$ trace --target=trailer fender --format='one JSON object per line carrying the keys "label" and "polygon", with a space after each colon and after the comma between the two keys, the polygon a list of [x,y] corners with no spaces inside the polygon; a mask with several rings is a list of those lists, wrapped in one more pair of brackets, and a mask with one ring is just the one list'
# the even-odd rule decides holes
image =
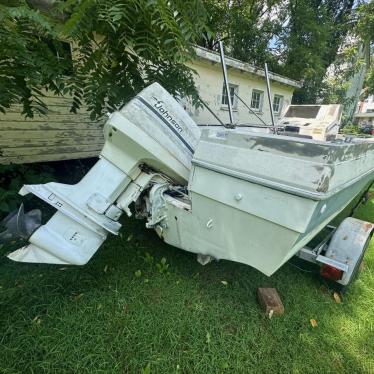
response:
{"label": "trailer fender", "polygon": [[346,286],[354,279],[366,250],[369,244],[374,228],[374,224],[369,222],[363,221],[352,217],[348,217],[341,223],[335,232],[328,246],[328,248],[324,256],[334,261],[347,265],[346,271],[344,271],[342,278],[336,282]]}

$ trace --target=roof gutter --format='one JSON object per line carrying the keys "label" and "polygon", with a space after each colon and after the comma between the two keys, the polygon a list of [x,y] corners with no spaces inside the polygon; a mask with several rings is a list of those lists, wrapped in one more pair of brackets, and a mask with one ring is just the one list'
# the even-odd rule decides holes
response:
{"label": "roof gutter", "polygon": [[[250,64],[230,57],[225,57],[226,66],[245,72],[249,73],[265,78],[265,71]],[[194,48],[197,58],[209,61],[215,63],[220,64],[220,55],[217,53],[209,50],[202,47],[195,46]],[[269,79],[273,81],[297,88],[302,88],[302,82],[291,79],[271,72],[269,72]]]}

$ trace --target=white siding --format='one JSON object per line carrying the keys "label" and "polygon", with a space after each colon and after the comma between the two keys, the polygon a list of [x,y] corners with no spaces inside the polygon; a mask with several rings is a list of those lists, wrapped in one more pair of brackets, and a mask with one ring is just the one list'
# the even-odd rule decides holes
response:
{"label": "white siding", "polygon": [[[220,65],[209,61],[198,60],[189,65],[198,73],[195,76],[195,80],[200,96],[206,103],[223,122],[229,122],[228,109],[222,104],[222,97],[223,77]],[[264,78],[251,73],[243,72],[237,69],[228,68],[228,78],[230,83],[238,86],[238,95],[250,107],[253,90],[259,90],[264,92],[263,98],[262,109],[258,114],[265,122],[270,124],[271,120],[268,98],[266,92],[266,83]],[[272,103],[275,95],[283,96],[282,109],[291,103],[294,87],[277,82],[271,80]],[[236,123],[245,124],[261,124],[261,122],[238,100],[237,107],[234,111],[234,118]],[[195,109],[189,104],[186,108],[195,121],[199,124],[214,124],[217,122],[206,108]],[[277,120],[280,117],[283,111],[275,115]]]}

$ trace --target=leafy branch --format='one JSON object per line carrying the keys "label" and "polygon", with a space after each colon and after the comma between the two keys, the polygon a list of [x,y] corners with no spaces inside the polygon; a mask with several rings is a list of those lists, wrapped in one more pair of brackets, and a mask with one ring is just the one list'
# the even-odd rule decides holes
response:
{"label": "leafy branch", "polygon": [[[77,111],[85,102],[93,119],[119,107],[140,90],[151,83],[158,81],[173,94],[191,98],[197,105],[197,92],[194,84],[192,71],[184,63],[193,57],[192,44],[196,42],[206,30],[206,12],[201,0],[180,1],[148,0],[83,0],[79,2],[69,0],[65,2],[57,2],[53,12],[47,15],[32,7],[25,1],[19,1],[16,6],[0,5],[0,84],[2,88],[0,95],[0,111],[5,112],[13,104],[22,104],[24,115],[32,117],[34,112],[46,112],[46,106],[43,96],[44,90],[51,90],[55,95],[68,94],[73,96],[72,112]],[[64,48],[64,42],[70,42],[71,51]]]}

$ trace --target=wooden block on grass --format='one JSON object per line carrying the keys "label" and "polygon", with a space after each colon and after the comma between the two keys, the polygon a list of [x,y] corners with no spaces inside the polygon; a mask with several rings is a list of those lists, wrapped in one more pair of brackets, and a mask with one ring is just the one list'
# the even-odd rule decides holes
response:
{"label": "wooden block on grass", "polygon": [[258,298],[259,302],[267,315],[272,314],[270,315],[276,314],[280,315],[284,313],[284,307],[277,291],[275,288],[258,288]]}

